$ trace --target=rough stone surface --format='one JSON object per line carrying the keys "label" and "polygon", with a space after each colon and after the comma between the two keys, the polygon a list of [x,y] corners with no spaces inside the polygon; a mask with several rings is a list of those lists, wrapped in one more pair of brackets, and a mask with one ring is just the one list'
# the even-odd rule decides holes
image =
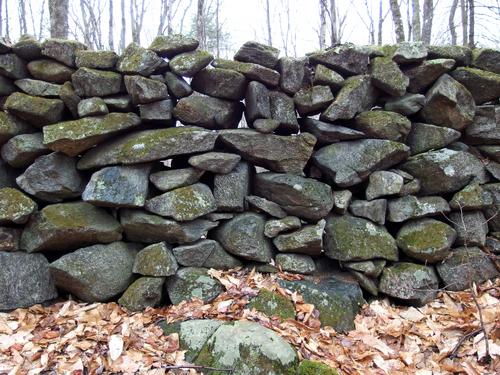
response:
{"label": "rough stone surface", "polygon": [[259,290],[258,295],[252,298],[249,302],[248,306],[250,309],[254,309],[270,317],[276,316],[283,320],[295,318],[295,308],[293,302],[286,297],[278,293],[263,288]]}
{"label": "rough stone surface", "polygon": [[454,70],[450,75],[468,89],[472,96],[476,104],[480,104],[497,99],[500,95],[500,74],[495,73],[468,67],[461,67]]}
{"label": "rough stone surface", "polygon": [[407,143],[411,150],[411,154],[413,155],[432,150],[443,148],[456,141],[461,137],[461,133],[458,131],[450,128],[417,122],[411,124],[411,129],[408,135],[406,143]]}
{"label": "rough stone surface", "polygon": [[300,253],[310,255],[320,255],[323,250],[323,233],[325,226],[325,220],[321,220],[315,225],[307,225],[293,232],[276,236],[273,240],[273,242],[278,251],[288,253]]}
{"label": "rough stone surface", "polygon": [[309,56],[311,62],[321,64],[337,72],[349,75],[364,74],[368,72],[369,55],[351,45],[344,45],[342,46],[332,47],[324,51],[314,53]]}
{"label": "rough stone surface", "polygon": [[455,66],[455,60],[451,59],[434,59],[425,61],[418,65],[403,69],[405,75],[409,78],[408,92],[413,93],[423,93],[440,77],[444,74],[449,72]]}
{"label": "rough stone surface", "polygon": [[294,216],[287,216],[280,219],[273,219],[266,222],[264,230],[264,234],[269,238],[273,238],[277,236],[283,232],[288,232],[297,229],[301,228],[301,223],[300,219]]}
{"label": "rough stone surface", "polygon": [[36,79],[46,81],[51,83],[62,84],[67,81],[71,81],[71,76],[74,72],[74,69],[53,60],[42,59],[40,60],[35,60],[28,63],[26,67],[31,75]]}
{"label": "rough stone surface", "polygon": [[408,195],[403,197],[389,200],[387,208],[387,220],[391,222],[402,222],[411,219],[415,219],[430,216],[439,216],[450,211],[448,203],[444,198],[437,196],[417,197],[412,195]]}
{"label": "rough stone surface", "polygon": [[384,110],[395,112],[405,116],[409,116],[414,114],[418,112],[424,106],[425,102],[425,96],[420,94],[415,94],[407,93],[402,96],[395,98],[391,98],[387,100],[384,106]]}
{"label": "rough stone surface", "polygon": [[191,87],[183,78],[176,75],[170,72],[165,72],[165,82],[171,95],[179,99],[191,95],[192,91],[193,91]]}
{"label": "rough stone surface", "polygon": [[355,216],[359,217],[366,218],[380,225],[384,225],[385,221],[387,205],[387,199],[376,199],[370,201],[358,200],[354,200],[350,203],[349,208],[350,212]]}
{"label": "rough stone surface", "polygon": [[76,72],[72,74],[71,79],[74,88],[77,95],[85,97],[104,96],[116,94],[120,93],[122,86],[122,76],[116,72],[105,71],[89,68],[79,68]]}
{"label": "rough stone surface", "polygon": [[306,62],[305,59],[294,58],[288,57],[283,57],[279,59],[278,68],[281,75],[280,78],[280,87],[286,94],[293,95],[300,90],[303,84],[304,79],[305,67]]}
{"label": "rough stone surface", "polygon": [[277,66],[278,60],[279,50],[273,47],[262,44],[257,42],[249,41],[244,44],[237,52],[233,58],[237,61],[259,64],[268,68],[273,69]]}
{"label": "rough stone surface", "polygon": [[254,208],[258,212],[263,212],[273,217],[281,219],[287,216],[287,213],[276,203],[264,198],[256,196],[251,195],[247,195],[245,198],[246,203],[248,203],[250,207]]}
{"label": "rough stone surface", "polygon": [[217,68],[234,70],[244,75],[248,80],[260,82],[269,87],[276,87],[279,83],[280,77],[280,73],[275,70],[266,67],[258,64],[253,63],[243,62],[221,59],[215,59],[212,63],[213,66]]}
{"label": "rough stone surface", "polygon": [[160,35],[155,38],[148,49],[155,51],[159,56],[170,58],[182,53],[187,52],[194,50],[198,47],[199,43],[196,39],[186,36],[179,34],[173,34],[169,35]]}
{"label": "rough stone surface", "polygon": [[163,171],[156,172],[151,174],[149,178],[152,183],[158,190],[163,191],[167,191],[186,186],[191,185],[199,181],[200,177],[203,175],[204,171],[199,169],[191,168],[186,168],[182,169],[175,169]]}
{"label": "rough stone surface", "polygon": [[343,86],[344,78],[340,74],[333,70],[328,68],[321,64],[316,65],[313,81],[313,85],[320,85],[329,86],[333,93],[337,91]]}
{"label": "rough stone surface", "polygon": [[134,104],[146,104],[158,101],[169,97],[167,87],[164,83],[156,80],[147,78],[140,76],[125,76],[124,81],[126,89],[128,93],[131,97]]}
{"label": "rough stone surface", "polygon": [[315,264],[313,258],[308,255],[298,254],[278,254],[276,257],[276,263],[283,271],[304,274],[311,274],[316,270]]}
{"label": "rough stone surface", "polygon": [[477,183],[474,183],[467,186],[460,191],[454,194],[452,198],[449,203],[451,208],[457,210],[480,210],[485,209],[493,205],[494,202],[492,194]]}
{"label": "rough stone surface", "polygon": [[76,67],[80,68],[84,67],[88,68],[103,69],[113,69],[115,65],[118,60],[118,56],[115,52],[111,51],[101,51],[83,50],[79,50],[75,52],[75,63]]}
{"label": "rough stone surface", "polygon": [[0,144],[3,144],[13,137],[20,135],[24,133],[33,133],[32,127],[24,122],[13,116],[9,114],[4,112],[0,112]]}
{"label": "rough stone surface", "polygon": [[365,138],[364,133],[347,127],[328,123],[311,118],[304,117],[300,119],[301,121],[301,130],[313,134],[317,139],[317,144],[327,144],[358,139]]}
{"label": "rough stone surface", "polygon": [[27,222],[30,217],[37,209],[37,203],[17,189],[7,187],[0,189],[0,224],[23,224]]}
{"label": "rough stone surface", "polygon": [[242,212],[245,208],[245,199],[250,193],[251,186],[250,180],[255,168],[246,162],[240,162],[232,171],[226,174],[216,174],[214,178],[214,188],[213,192],[217,207],[217,210],[224,212]]}
{"label": "rough stone surface", "polygon": [[[270,110],[272,119],[279,122],[277,133],[282,134],[298,134],[299,126],[297,119],[295,106],[293,98],[290,97],[284,93],[279,91],[270,91],[269,96]],[[260,120],[256,120],[254,123],[255,128],[255,122]]]}
{"label": "rough stone surface", "polygon": [[204,69],[198,72],[193,78],[191,82],[191,86],[195,91],[214,97],[231,100],[240,100],[244,98],[247,85],[247,81],[244,75],[236,71],[227,69],[214,68],[212,69]]}
{"label": "rough stone surface", "polygon": [[366,189],[366,199],[370,200],[384,196],[392,195],[400,193],[404,183],[404,180],[402,176],[396,173],[389,171],[375,171],[369,176],[369,180],[368,185]]}
{"label": "rough stone surface", "polygon": [[269,91],[264,84],[256,81],[251,81],[248,85],[245,97],[245,118],[248,124],[252,124],[255,120],[260,119],[264,119],[271,118],[270,99],[269,95]]}
{"label": "rough stone surface", "polygon": [[120,305],[132,311],[142,311],[149,307],[154,307],[160,304],[162,297],[164,278],[154,277],[141,277],[133,282],[125,291],[118,301]]}
{"label": "rough stone surface", "polygon": [[426,58],[428,54],[427,46],[422,42],[402,42],[398,44],[396,49],[392,57],[394,61],[400,64],[418,63]]}
{"label": "rough stone surface", "polygon": [[476,107],[476,111],[473,123],[466,128],[465,133],[466,139],[468,144],[496,144],[500,142],[500,106],[486,105]]}
{"label": "rough stone surface", "polygon": [[18,79],[22,79],[27,77],[28,73],[25,62],[20,58],[17,55],[10,53],[6,54],[0,54],[0,74],[9,78],[17,80]]}
{"label": "rough stone surface", "polygon": [[401,71],[397,63],[386,57],[377,57],[371,60],[370,67],[371,71],[370,75],[374,86],[380,89],[391,96],[399,97],[405,94],[410,79]]}
{"label": "rough stone surface", "polygon": [[362,132],[369,138],[378,138],[400,142],[404,142],[411,128],[411,122],[405,117],[395,112],[383,111],[367,111],[357,115],[354,120],[354,128]]}
{"label": "rough stone surface", "polygon": [[488,230],[487,220],[482,211],[472,211],[468,212],[454,212],[450,214],[450,218],[457,233],[457,239],[455,244],[459,246],[484,246],[486,242],[486,238]]}
{"label": "rough stone surface", "polygon": [[193,167],[203,170],[215,173],[226,174],[232,171],[236,166],[240,162],[241,158],[239,155],[228,153],[215,152],[212,152],[193,156],[189,158],[188,163]]}
{"label": "rough stone surface", "polygon": [[141,47],[135,43],[131,43],[126,48],[117,61],[116,68],[119,72],[127,74],[137,74],[145,76],[148,76],[154,72],[162,63],[162,59],[154,52]]}
{"label": "rough stone surface", "polygon": [[327,86],[313,86],[309,88],[302,89],[296,93],[293,98],[298,112],[302,116],[312,115],[320,113],[324,109],[335,99],[329,87]]}
{"label": "rough stone surface", "polygon": [[103,99],[97,97],[93,97],[95,98],[90,98],[81,100],[78,104],[77,108],[78,114],[81,117],[94,116],[105,115],[109,113],[107,106]]}
{"label": "rough stone surface", "polygon": [[64,103],[59,99],[52,99],[32,96],[19,92],[15,92],[8,97],[4,105],[4,109],[8,110],[8,112],[33,125],[40,127],[44,125],[55,123],[60,121],[63,117]]}
{"label": "rough stone surface", "polygon": [[193,298],[197,298],[206,303],[210,302],[223,292],[223,288],[220,282],[208,275],[207,270],[203,268],[191,267],[186,267],[178,270],[174,276],[168,279],[165,285],[170,300],[173,304],[177,304],[183,301],[191,300]]}
{"label": "rough stone surface", "polygon": [[133,266],[133,272],[144,276],[165,277],[171,276],[175,274],[178,268],[178,264],[170,247],[164,242],[149,245],[138,252],[135,258]]}
{"label": "rough stone surface", "polygon": [[49,57],[62,63],[68,66],[73,67],[75,62],[75,57],[76,51],[81,50],[86,50],[87,48],[85,45],[77,41],[72,40],[68,40],[58,39],[53,38],[51,39],[47,39],[42,43],[41,48],[41,54],[44,56]]}
{"label": "rough stone surface", "polygon": [[35,96],[46,97],[58,97],[61,86],[59,85],[43,81],[25,78],[23,79],[17,80],[13,83],[25,93],[29,95]]}
{"label": "rough stone surface", "polygon": [[5,227],[0,227],[0,251],[14,252],[19,250],[19,243],[21,235],[21,230],[17,228]]}
{"label": "rough stone surface", "polygon": [[208,65],[213,60],[213,56],[209,52],[199,50],[187,52],[177,55],[169,61],[169,67],[172,72],[179,76],[189,77],[193,77],[200,71]]}

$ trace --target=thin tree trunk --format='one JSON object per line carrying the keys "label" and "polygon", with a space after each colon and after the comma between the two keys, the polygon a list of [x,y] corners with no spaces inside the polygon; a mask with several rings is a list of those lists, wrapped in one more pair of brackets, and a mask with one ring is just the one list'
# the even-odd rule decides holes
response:
{"label": "thin tree trunk", "polygon": [[169,0],[161,0],[161,5],[160,20],[157,32],[157,35],[162,35],[164,34],[165,26],[165,22],[167,18],[167,15],[169,7]]}
{"label": "thin tree trunk", "polygon": [[45,23],[44,20],[45,10],[45,6],[46,0],[43,0],[42,2],[40,15],[39,28],[39,32],[38,39],[40,40],[42,37]]}
{"label": "thin tree trunk", "polygon": [[3,8],[2,6],[3,0],[0,0],[0,35],[1,35],[5,34],[3,32]]}
{"label": "thin tree trunk", "polygon": [[457,42],[457,33],[456,31],[454,19],[456,12],[458,4],[458,0],[453,0],[452,4],[450,8],[449,21],[449,28],[451,36],[451,44],[456,46]]}
{"label": "thin tree trunk", "polygon": [[125,48],[125,42],[126,26],[125,7],[125,1],[121,0],[121,23],[120,40],[119,49],[121,53]]}
{"label": "thin tree trunk", "polygon": [[427,44],[430,44],[431,41],[434,10],[433,0],[424,0],[423,9],[423,18],[422,37],[422,41]]}
{"label": "thin tree trunk", "polygon": [[205,24],[204,4],[204,0],[198,0],[197,5],[197,15],[196,19],[197,29],[197,37],[200,43],[200,49],[204,50],[208,47],[206,45]]}
{"label": "thin tree trunk", "polygon": [[50,34],[52,38],[61,38],[66,39],[68,36],[68,24],[69,0],[49,0],[50,27]]}
{"label": "thin tree trunk", "polygon": [[468,43],[468,16],[467,5],[466,0],[460,0],[461,15],[462,25],[462,45],[467,47]]}
{"label": "thin tree trunk", "polygon": [[216,57],[219,58],[220,56],[220,31],[219,16],[220,0],[216,0]]}
{"label": "thin tree trunk", "polygon": [[9,17],[8,1],[5,1],[5,21],[6,19],[5,26],[5,34],[8,40],[10,38]]}
{"label": "thin tree trunk", "polygon": [[377,43],[378,45],[382,45],[383,41],[383,35],[382,31],[384,19],[383,16],[383,0],[379,0],[379,10],[378,29],[378,36]]}
{"label": "thin tree trunk", "polygon": [[319,0],[320,10],[320,23],[319,36],[319,43],[320,49],[324,49],[326,46],[326,11],[325,0]]}
{"label": "thin tree trunk", "polygon": [[421,33],[420,12],[420,7],[419,0],[412,0],[412,14],[413,36],[413,40],[416,41],[421,41]]}
{"label": "thin tree trunk", "polygon": [[184,7],[184,9],[180,22],[180,27],[179,31],[182,35],[184,28],[184,24],[187,12],[191,7],[192,1],[193,0],[189,0],[189,1],[188,5]]}
{"label": "thin tree trunk", "polygon": [[395,29],[396,39],[397,43],[404,42],[405,38],[404,35],[404,31],[402,18],[399,5],[397,0],[390,0],[390,4],[393,21]]}
{"label": "thin tree trunk", "polygon": [[469,8],[469,26],[468,41],[468,45],[471,49],[475,47],[475,7],[474,0],[468,0]]}
{"label": "thin tree trunk", "polygon": [[267,31],[267,44],[270,46],[272,46],[272,37],[271,26],[270,7],[269,0],[266,0],[266,9],[265,7],[266,13]]}
{"label": "thin tree trunk", "polygon": [[332,46],[338,44],[339,40],[338,32],[338,28],[337,9],[336,0],[330,0],[330,7],[331,29],[331,44]]}
{"label": "thin tree trunk", "polygon": [[406,17],[407,21],[407,30],[408,32],[406,40],[408,41],[412,41],[413,31],[412,17],[410,14],[410,8],[411,8],[410,4],[410,0],[406,0],[406,7],[407,13]]}
{"label": "thin tree trunk", "polygon": [[25,1],[27,0],[18,0],[18,7],[20,31],[20,34],[23,35],[27,33],[26,11],[26,6]]}
{"label": "thin tree trunk", "polygon": [[113,0],[109,0],[109,25],[108,42],[110,50],[114,50],[114,32],[113,34],[114,28],[114,19],[113,4]]}

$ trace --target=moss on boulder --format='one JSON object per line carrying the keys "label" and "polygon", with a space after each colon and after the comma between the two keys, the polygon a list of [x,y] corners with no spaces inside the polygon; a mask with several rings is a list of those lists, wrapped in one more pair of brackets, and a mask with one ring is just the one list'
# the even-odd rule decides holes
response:
{"label": "moss on boulder", "polygon": [[257,310],[257,311],[261,312],[270,317],[276,316],[280,318],[280,320],[295,319],[295,308],[293,302],[280,294],[266,289],[260,289],[259,294],[249,301],[248,308]]}

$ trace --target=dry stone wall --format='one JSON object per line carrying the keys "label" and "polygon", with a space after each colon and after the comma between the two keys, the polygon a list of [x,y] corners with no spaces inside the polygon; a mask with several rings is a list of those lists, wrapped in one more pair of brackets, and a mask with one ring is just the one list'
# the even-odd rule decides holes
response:
{"label": "dry stone wall", "polygon": [[115,300],[133,310],[195,297],[210,301],[224,289],[207,272],[209,268],[225,269],[248,265],[266,273],[281,270],[323,277],[319,283],[308,281],[284,282],[284,286],[299,291],[319,308],[323,323],[347,330],[364,296],[383,294],[416,305],[432,300],[438,288],[465,289],[472,282],[498,276],[496,255],[500,244],[500,51],[450,46],[435,47],[414,43],[380,47],[340,45],[299,58],[281,57],[277,49],[254,42],[245,43],[231,60],[215,59],[192,38],[178,35],[157,37],[148,49],[131,43],[120,56],[111,51],[91,51],[77,41],[49,39],[41,43],[27,36],[13,44],[3,39],[0,45],[0,149],[0,310],[41,303],[69,293],[86,302]]}

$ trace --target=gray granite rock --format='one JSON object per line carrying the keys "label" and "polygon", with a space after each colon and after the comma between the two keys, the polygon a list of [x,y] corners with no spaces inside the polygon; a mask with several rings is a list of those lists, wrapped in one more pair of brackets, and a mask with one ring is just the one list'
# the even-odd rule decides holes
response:
{"label": "gray granite rock", "polygon": [[244,98],[247,85],[247,81],[244,75],[236,71],[227,69],[215,68],[210,69],[204,69],[195,74],[191,82],[191,87],[196,91],[209,96],[223,99],[234,100],[240,100]]}
{"label": "gray granite rock", "polygon": [[152,103],[144,104],[139,105],[140,116],[143,121],[148,122],[153,122],[166,125],[172,122],[173,115],[172,113],[174,104],[171,99],[166,99],[164,100],[160,100]]}
{"label": "gray granite rock", "polygon": [[44,41],[41,46],[41,54],[44,56],[49,57],[71,67],[75,67],[75,55],[78,50],[86,50],[87,48],[85,45],[77,41],[72,40],[58,39],[51,38]]}
{"label": "gray granite rock", "polygon": [[402,96],[397,98],[391,98],[385,102],[384,109],[387,111],[397,112],[398,113],[405,116],[410,116],[418,112],[424,106],[425,102],[425,96],[420,94],[415,94],[407,93]]}
{"label": "gray granite rock", "polygon": [[364,133],[369,138],[374,138],[390,140],[404,143],[411,128],[411,123],[409,119],[396,112],[384,111],[368,111],[358,114],[354,119],[354,128]]}
{"label": "gray granite rock", "polygon": [[2,111],[0,114],[0,145],[2,145],[6,142],[13,137],[26,133],[33,133],[34,129],[29,125],[23,121],[19,119],[14,116]]}
{"label": "gray granite rock", "polygon": [[151,174],[149,178],[150,180],[157,189],[161,191],[167,191],[186,186],[191,185],[199,181],[200,177],[201,177],[205,171],[194,168],[185,168],[183,169],[175,169],[163,171],[156,172]]}
{"label": "gray granite rock", "polygon": [[400,97],[406,93],[406,89],[409,83],[409,78],[405,75],[403,73],[396,62],[387,57],[376,57],[370,61],[370,74],[373,85],[391,96]]}
{"label": "gray granite rock", "polygon": [[[281,134],[295,134],[299,132],[299,127],[293,98],[290,97],[284,93],[279,91],[271,91],[269,94],[269,99],[271,115],[272,119],[279,122],[277,132]],[[255,128],[255,124],[256,120],[254,123]]]}
{"label": "gray granite rock", "polygon": [[29,95],[36,96],[53,98],[59,96],[61,85],[59,85],[39,80],[24,78],[26,79],[15,80],[15,85],[25,93]]}
{"label": "gray granite rock", "polygon": [[76,67],[80,68],[84,67],[88,68],[101,69],[108,69],[112,70],[115,66],[118,60],[119,56],[113,51],[103,51],[83,50],[79,50],[75,52],[75,63]]}
{"label": "gray granite rock", "polygon": [[1,75],[14,80],[26,78],[28,77],[28,71],[26,68],[26,63],[20,58],[16,55],[12,53],[5,54],[0,54],[0,73]]}
{"label": "gray granite rock", "polygon": [[37,204],[30,198],[22,192],[14,188],[6,187],[0,189],[0,224],[25,224],[33,213],[37,210]]}
{"label": "gray granite rock", "polygon": [[380,225],[384,225],[386,216],[387,204],[387,199],[375,199],[370,201],[358,200],[354,200],[350,203],[349,208],[350,212],[355,216],[359,217],[366,218]]}
{"label": "gray granite rock", "polygon": [[271,216],[281,219],[287,216],[287,214],[278,204],[274,202],[258,196],[249,195],[245,197],[246,204],[247,202],[251,208],[252,207],[258,211],[256,212],[263,212]]}
{"label": "gray granite rock", "polygon": [[274,238],[283,232],[289,232],[293,230],[301,228],[301,223],[300,219],[294,216],[287,216],[280,219],[273,219],[269,220],[265,223],[264,232],[265,235],[270,238]]}
{"label": "gray granite rock", "polygon": [[67,66],[56,61],[47,59],[41,59],[28,62],[26,67],[32,77],[36,79],[46,81],[51,83],[62,84],[67,81],[71,81],[71,77],[75,70]]}
{"label": "gray granite rock", "polygon": [[168,88],[169,93],[174,97],[178,99],[191,95],[192,91],[191,87],[183,78],[176,75],[171,72],[165,72],[165,82]]}
{"label": "gray granite rock", "polygon": [[453,209],[462,211],[469,210],[480,210],[488,208],[492,206],[494,202],[492,194],[477,183],[472,183],[464,188],[460,191],[454,194],[454,195],[450,201],[450,207]]}
{"label": "gray granite rock", "polygon": [[169,62],[169,67],[172,72],[179,76],[188,77],[193,77],[200,71],[208,65],[213,60],[213,56],[209,52],[198,50],[192,51],[183,53],[175,56]]}
{"label": "gray granite rock", "polygon": [[465,133],[467,144],[478,144],[482,145],[489,144],[498,144],[500,141],[500,106],[487,105],[476,107],[476,111],[473,123],[466,128]]}
{"label": "gray granite rock", "polygon": [[313,80],[313,85],[320,85],[329,86],[332,92],[336,92],[342,87],[344,82],[344,78],[338,73],[334,70],[330,69],[325,66],[321,64],[317,64],[315,70]]}
{"label": "gray granite rock", "polygon": [[302,59],[298,58],[286,57],[286,56],[279,59],[278,64],[278,70],[280,73],[280,87],[286,94],[293,95],[302,88],[304,79],[304,72],[305,74],[307,60],[303,58]]}
{"label": "gray granite rock", "polygon": [[278,235],[273,239],[273,243],[278,250],[278,251],[286,253],[300,253],[310,255],[321,255],[323,248],[323,234],[325,226],[325,220],[320,220],[316,225],[307,225],[293,232]]}
{"label": "gray granite rock", "polygon": [[218,211],[227,212],[242,212],[245,208],[245,197],[249,195],[251,190],[250,182],[255,168],[246,162],[240,162],[232,171],[226,174],[216,174],[214,178],[214,187],[213,192],[217,208]]}
{"label": "gray granite rock", "polygon": [[397,47],[392,57],[393,60],[399,64],[404,65],[404,64],[417,63],[424,60],[428,54],[427,46],[422,42],[418,41],[418,42],[412,41],[414,42],[404,42],[398,43]]}
{"label": "gray granite rock", "polygon": [[132,76],[125,76],[124,80],[126,89],[128,93],[131,97],[134,104],[145,104],[168,98],[168,93],[167,86],[162,82],[152,79],[136,75]]}
{"label": "gray granite rock", "polygon": [[301,130],[313,134],[317,139],[317,143],[322,145],[345,141],[360,139],[366,137],[363,132],[347,127],[339,125],[327,123],[313,118],[304,117],[300,119]]}
{"label": "gray granite rock", "polygon": [[123,83],[122,76],[115,72],[105,71],[89,68],[79,68],[76,72],[71,75],[71,80],[74,88],[77,95],[85,97],[104,96],[116,94],[120,93],[122,91]]}
{"label": "gray granite rock", "polygon": [[339,191],[334,191],[333,194],[333,204],[334,202],[333,209],[337,214],[342,214],[346,213],[349,206],[351,202],[353,194],[350,190],[343,190]]}
{"label": "gray granite rock", "polygon": [[215,173],[226,174],[232,171],[240,161],[241,157],[237,154],[217,152],[210,152],[205,154],[195,155],[189,158],[188,162],[192,167],[203,170]]}
{"label": "gray granite rock", "polygon": [[415,219],[430,216],[438,216],[449,212],[450,208],[447,202],[444,198],[437,196],[418,197],[410,195],[403,197],[389,200],[387,210],[387,220],[391,222],[402,222],[411,219]]}
{"label": "gray granite rock", "polygon": [[271,46],[269,46],[253,41],[248,41],[235,53],[234,60],[243,62],[259,64],[268,68],[273,69],[277,66],[278,60],[279,50]]}
{"label": "gray granite rock", "polygon": [[472,211],[468,212],[452,212],[449,216],[452,223],[457,233],[457,238],[455,244],[459,246],[464,246],[468,247],[473,246],[484,246],[486,242],[486,238],[488,231],[488,227],[487,220],[482,211]]}
{"label": "gray granite rock", "polygon": [[164,242],[160,242],[147,246],[138,252],[135,258],[133,266],[133,272],[144,276],[165,277],[174,275],[178,269],[178,264],[170,246]]}
{"label": "gray granite rock", "polygon": [[229,60],[221,59],[218,58],[212,61],[212,65],[217,68],[234,70],[238,72],[243,74],[248,80],[260,82],[269,87],[276,87],[279,83],[280,77],[280,73],[275,70],[266,67],[258,64],[252,63]]}
{"label": "gray granite rock", "polygon": [[119,72],[127,74],[137,74],[145,76],[151,75],[162,63],[162,59],[154,52],[141,47],[135,43],[130,43],[125,49],[117,61],[116,68]]}
{"label": "gray granite rock", "polygon": [[460,67],[450,73],[453,78],[462,84],[472,95],[476,104],[482,104],[491,101],[495,101],[500,95],[500,74],[468,67]]}
{"label": "gray granite rock", "polygon": [[35,126],[39,127],[61,121],[63,117],[64,103],[59,99],[52,99],[32,96],[19,92],[15,92],[8,97],[4,105],[4,110]]}
{"label": "gray granite rock", "polygon": [[0,227],[0,251],[14,252],[19,250],[19,245],[21,234],[21,229],[17,228],[7,227]]}
{"label": "gray granite rock", "polygon": [[451,59],[434,59],[425,61],[418,65],[403,69],[404,73],[409,79],[408,93],[425,93],[425,90],[429,88],[436,80],[444,74],[449,72],[455,65],[455,60]]}
{"label": "gray granite rock", "polygon": [[310,54],[309,57],[311,62],[321,64],[342,74],[350,75],[363,74],[367,73],[368,69],[368,65],[370,61],[368,53],[361,50],[352,45],[346,44],[329,48],[325,50]]}
{"label": "gray granite rock", "polygon": [[278,254],[276,257],[276,265],[284,271],[302,274],[311,274],[315,271],[316,267],[313,258],[308,255],[298,254]]}
{"label": "gray granite rock", "polygon": [[253,124],[255,120],[260,119],[266,119],[271,118],[271,113],[269,91],[267,87],[263,84],[259,82],[255,81],[251,81],[248,85],[245,97],[245,118],[248,124]]}
{"label": "gray granite rock", "polygon": [[171,34],[169,35],[158,35],[152,42],[149,48],[158,54],[159,56],[164,57],[171,58],[181,53],[188,52],[194,50],[198,47],[199,43],[196,39],[180,34]]}
{"label": "gray granite rock", "polygon": [[294,102],[298,112],[299,112],[300,116],[314,115],[319,113],[327,107],[334,99],[334,97],[329,87],[330,86],[313,86],[311,87],[302,89],[295,93],[294,97]]}
{"label": "gray granite rock", "polygon": [[129,286],[118,300],[118,304],[132,311],[142,311],[149,307],[154,307],[159,305],[161,301],[164,283],[165,282],[164,278],[158,277],[140,277]]}
{"label": "gray granite rock", "polygon": [[194,267],[186,267],[178,270],[176,274],[168,279],[165,285],[170,301],[174,304],[178,304],[183,301],[188,301],[195,298],[201,299],[204,303],[210,302],[223,292],[222,284],[217,280],[208,275],[207,269]]}
{"label": "gray granite rock", "polygon": [[410,132],[409,133],[406,142],[410,148],[413,155],[432,150],[443,148],[456,141],[461,137],[461,133],[459,131],[445,127],[422,123],[412,123]]}
{"label": "gray granite rock", "polygon": [[396,173],[389,171],[376,171],[369,175],[369,180],[368,185],[366,189],[366,199],[370,200],[384,196],[393,195],[400,193],[404,183],[404,178],[400,175]]}
{"label": "gray granite rock", "polygon": [[109,113],[107,106],[103,99],[99,97],[90,98],[81,100],[78,104],[77,108],[79,117],[96,116],[105,115]]}

